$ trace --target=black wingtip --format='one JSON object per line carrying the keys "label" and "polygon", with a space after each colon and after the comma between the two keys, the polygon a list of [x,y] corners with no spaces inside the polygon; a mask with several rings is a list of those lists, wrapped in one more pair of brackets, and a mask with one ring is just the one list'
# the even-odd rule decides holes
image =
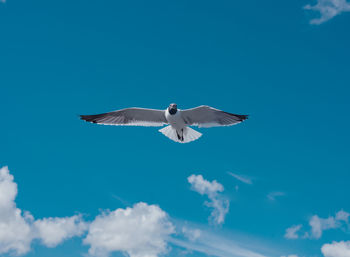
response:
{"label": "black wingtip", "polygon": [[81,120],[87,121],[86,118],[87,115],[78,115]]}
{"label": "black wingtip", "polygon": [[243,121],[249,118],[249,115],[236,115]]}
{"label": "black wingtip", "polygon": [[244,115],[236,114],[225,112],[223,112],[229,115],[237,117],[240,121],[243,121],[249,118],[249,115]]}
{"label": "black wingtip", "polygon": [[85,121],[88,122],[96,123],[95,117],[94,116],[96,115],[79,115],[80,119]]}

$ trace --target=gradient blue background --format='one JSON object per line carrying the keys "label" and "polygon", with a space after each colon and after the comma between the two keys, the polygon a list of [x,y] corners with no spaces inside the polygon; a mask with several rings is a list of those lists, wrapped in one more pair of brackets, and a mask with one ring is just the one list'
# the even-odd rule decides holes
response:
{"label": "gradient blue background", "polygon": [[[203,205],[203,197],[190,190],[186,178],[192,174],[202,174],[208,180],[215,179],[225,186],[225,194],[231,198],[231,207],[223,226],[216,230],[243,234],[267,241],[282,254],[297,254],[301,256],[320,256],[320,246],[326,242],[349,239],[349,234],[339,231],[327,231],[320,240],[287,241],[283,236],[286,228],[299,223],[306,224],[309,217],[315,213],[325,218],[341,209],[350,211],[349,162],[350,124],[349,117],[350,15],[345,14],[319,26],[308,25],[313,14],[302,9],[307,1],[77,1],[10,0],[0,6],[0,166],[8,165],[19,187],[19,193],[16,201],[19,208],[30,211],[36,218],[51,216],[69,216],[79,211],[92,219],[102,209],[124,207],[140,201],[157,204],[173,218],[206,225],[209,212]],[[99,126],[79,121],[78,114],[94,114],[134,106],[164,109],[173,101],[183,109],[205,104],[230,112],[251,115],[246,123],[228,128],[199,129],[204,136],[191,144],[177,144],[164,137],[154,128]],[[81,239],[72,239],[54,249],[48,249],[37,244],[28,256],[76,256],[87,251],[87,246],[81,246]],[[228,175],[228,171],[253,177],[253,185],[244,185]],[[281,191],[287,194],[273,202],[267,200],[266,195],[273,191]]]}

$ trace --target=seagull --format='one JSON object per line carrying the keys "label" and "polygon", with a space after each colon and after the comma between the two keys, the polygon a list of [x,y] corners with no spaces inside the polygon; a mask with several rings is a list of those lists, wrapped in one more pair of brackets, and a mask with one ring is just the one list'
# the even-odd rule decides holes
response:
{"label": "seagull", "polygon": [[80,115],[81,119],[89,122],[106,125],[137,126],[151,126],[158,127],[168,125],[158,131],[177,143],[187,143],[196,140],[203,135],[189,126],[195,126],[207,128],[221,126],[229,126],[237,124],[247,119],[249,115],[244,115],[234,114],[222,111],[209,106],[204,105],[189,109],[181,110],[177,108],[177,104],[173,103],[165,110],[151,109],[133,107],[95,115]]}

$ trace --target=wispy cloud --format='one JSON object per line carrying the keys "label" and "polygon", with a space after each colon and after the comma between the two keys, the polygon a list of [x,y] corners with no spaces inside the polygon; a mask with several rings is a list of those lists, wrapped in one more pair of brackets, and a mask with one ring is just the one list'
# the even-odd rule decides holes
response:
{"label": "wispy cloud", "polygon": [[320,16],[321,17],[313,19],[309,22],[312,24],[316,24],[317,25],[325,22],[340,14],[344,12],[349,12],[350,10],[350,3],[345,0],[317,0],[317,3],[314,5],[307,4],[309,5],[304,6],[304,9],[319,12]]}
{"label": "wispy cloud", "polygon": [[286,233],[285,233],[284,237],[288,239],[298,239],[299,237],[298,232],[302,227],[302,226],[300,223],[299,225],[295,225],[291,227],[286,229]]}
{"label": "wispy cloud", "polygon": [[246,184],[247,184],[251,185],[252,183],[252,179],[248,177],[241,175],[236,174],[231,172],[226,172],[230,175],[240,181]]}
{"label": "wispy cloud", "polygon": [[339,221],[343,221],[347,224],[349,224],[349,219],[350,213],[347,212],[343,210],[341,210],[337,212],[335,216],[335,219]]}
{"label": "wispy cloud", "polygon": [[[210,256],[225,257],[264,257],[271,256],[270,253],[263,253],[269,251],[265,249],[265,245],[263,249],[258,249],[259,247],[257,243],[250,239],[249,243],[245,242],[245,244],[239,242],[239,241],[223,235],[219,235],[217,232],[213,233],[208,230],[200,229],[201,233],[195,240],[185,240],[178,238],[172,237],[169,242],[179,247],[181,247],[191,251],[194,251],[206,254]],[[247,249],[247,245],[252,246]],[[192,231],[196,228],[190,228]]]}
{"label": "wispy cloud", "polygon": [[[310,231],[305,232],[302,238],[307,238],[318,239],[322,237],[323,231],[333,229],[345,228],[344,227],[345,224],[347,230],[349,227],[349,218],[350,214],[340,209],[334,216],[330,216],[327,218],[322,218],[317,215],[312,216],[309,221]],[[298,225],[290,227],[286,231],[285,238],[290,239],[296,239],[300,237],[298,234],[302,227],[302,225]]]}
{"label": "wispy cloud", "polygon": [[196,228],[191,228],[187,226],[183,226],[182,228],[182,232],[186,238],[187,238],[191,241],[195,241],[201,236],[202,232],[200,229]]}
{"label": "wispy cloud", "polygon": [[205,202],[206,206],[213,208],[211,215],[212,220],[217,224],[222,224],[229,209],[229,200],[219,193],[224,191],[224,187],[214,179],[212,182],[204,179],[202,175],[195,175],[193,174],[187,178],[189,183],[191,184],[191,189],[197,192],[202,195],[207,195],[210,200],[209,202]]}
{"label": "wispy cloud", "polygon": [[275,201],[277,197],[281,196],[285,196],[285,193],[283,192],[277,191],[275,192],[270,192],[267,196],[267,198],[271,201]]}
{"label": "wispy cloud", "polygon": [[214,241],[209,241],[198,243],[200,242],[193,242],[177,239],[171,238],[170,242],[178,246],[194,251],[206,254],[210,256],[225,257],[268,257],[266,256],[233,244],[229,244],[224,242]]}
{"label": "wispy cloud", "polygon": [[111,194],[112,198],[116,199],[118,201],[123,205],[126,206],[130,206],[131,204],[127,201],[121,197],[117,195],[113,194],[112,195]]}

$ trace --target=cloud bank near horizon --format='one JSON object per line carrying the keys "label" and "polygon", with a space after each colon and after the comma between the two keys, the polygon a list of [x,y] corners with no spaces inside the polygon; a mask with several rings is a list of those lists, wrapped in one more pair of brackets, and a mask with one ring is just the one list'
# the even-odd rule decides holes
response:
{"label": "cloud bank near horizon", "polygon": [[[218,235],[193,227],[175,227],[168,214],[157,205],[152,205],[142,202],[137,203],[130,207],[117,209],[113,211],[107,210],[103,211],[91,221],[85,221],[82,214],[78,214],[67,217],[47,217],[36,220],[30,212],[22,210],[16,206],[17,186],[7,167],[2,167],[0,173],[0,254],[24,255],[30,252],[33,243],[38,243],[46,247],[53,248],[74,237],[82,237],[82,243],[89,246],[88,256],[101,257],[106,257],[115,252],[119,252],[131,257],[156,257],[166,255],[171,249],[170,245],[184,249],[221,257],[227,257],[232,256],[232,248],[239,252],[241,257],[267,257],[259,253],[238,245],[234,240],[226,240]],[[199,176],[195,176],[193,181],[196,191],[209,195],[213,200],[221,202],[207,205],[214,208],[224,208],[219,204],[225,204],[217,193],[223,191],[223,186],[215,181],[211,182],[205,180]],[[227,212],[221,213],[222,210],[213,210],[214,215],[220,221]]]}
{"label": "cloud bank near horizon", "polygon": [[[242,257],[263,257],[270,256],[245,247],[246,243],[242,244],[235,240],[231,240],[211,232],[188,225],[176,228],[167,213],[158,206],[140,202],[124,209],[120,208],[113,211],[103,211],[90,222],[84,221],[83,216],[79,214],[67,217],[47,217],[36,220],[30,212],[21,210],[16,206],[17,186],[7,167],[2,167],[0,173],[0,254],[24,255],[30,251],[33,242],[37,242],[46,247],[53,248],[74,237],[82,237],[83,244],[89,246],[88,256],[106,257],[115,252],[121,252],[127,256],[134,257],[156,257],[168,254],[171,249],[171,245],[185,249],[219,257],[237,256]],[[316,215],[312,216],[309,222],[311,227],[310,238],[321,238],[323,229],[340,228],[342,224],[348,224],[350,214],[342,210],[327,218],[321,218]],[[194,190],[213,199],[217,200],[217,193],[224,190],[223,186],[215,181],[209,182],[200,175],[191,175],[188,179]],[[348,257],[350,252],[350,241],[334,242],[322,245],[321,251],[324,257]],[[301,228],[301,224],[287,229],[286,238],[295,239],[299,237],[298,233]],[[288,255],[293,257],[298,255]]]}

